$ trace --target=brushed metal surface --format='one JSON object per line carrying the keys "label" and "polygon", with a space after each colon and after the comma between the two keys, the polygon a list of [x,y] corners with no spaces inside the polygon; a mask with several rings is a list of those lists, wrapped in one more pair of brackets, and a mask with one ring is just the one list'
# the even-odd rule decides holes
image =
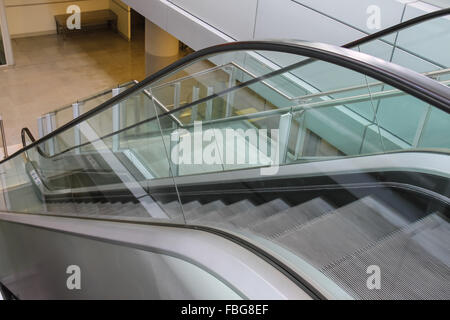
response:
{"label": "brushed metal surface", "polygon": [[[0,213],[0,282],[7,286],[19,299],[242,299],[311,299],[308,295],[277,269],[258,256],[235,243],[208,232],[183,228],[134,224],[25,214]],[[78,265],[81,270],[81,290],[68,290],[66,283],[69,276],[66,272],[69,265]]]}

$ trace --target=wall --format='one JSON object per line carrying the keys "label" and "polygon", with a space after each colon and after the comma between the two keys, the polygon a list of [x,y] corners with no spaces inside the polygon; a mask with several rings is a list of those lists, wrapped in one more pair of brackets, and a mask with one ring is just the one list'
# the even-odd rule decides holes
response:
{"label": "wall", "polygon": [[146,19],[145,24],[145,42],[146,64],[146,74],[150,75],[179,59],[179,43],[178,39],[174,37],[153,23]]}
{"label": "wall", "polygon": [[54,15],[66,13],[66,10],[69,5],[76,4],[84,11],[100,10],[109,8],[109,0],[77,0],[73,1],[55,0],[4,0],[6,8],[6,12],[8,21],[9,31],[12,38],[25,36],[56,33],[54,18]]}
{"label": "wall", "polygon": [[249,39],[253,37],[254,23],[256,16],[258,0],[229,0],[225,1],[213,0],[198,0],[194,1],[190,0],[171,0],[169,1],[198,18],[215,27],[234,39]]}
{"label": "wall", "polygon": [[130,9],[126,4],[119,0],[109,0],[109,7],[112,11],[116,13],[118,17],[118,30],[123,37],[127,39],[131,39],[131,35],[130,14]]}
{"label": "wall", "polygon": [[[122,0],[128,5],[149,20],[157,25],[161,28],[188,45],[195,50],[217,44],[236,40],[229,36],[217,28],[168,1],[164,0]],[[217,1],[214,3],[211,2],[210,6],[214,6],[221,1]]]}
{"label": "wall", "polygon": [[367,11],[368,6],[375,5],[380,8],[380,28],[386,28],[403,20],[438,9],[423,2],[412,0],[339,0],[339,6],[336,0],[227,0],[122,0],[127,4],[154,23],[196,50],[212,45],[229,41],[259,39],[287,38],[303,40],[310,40],[340,45],[378,30],[368,28],[367,21],[370,15]]}

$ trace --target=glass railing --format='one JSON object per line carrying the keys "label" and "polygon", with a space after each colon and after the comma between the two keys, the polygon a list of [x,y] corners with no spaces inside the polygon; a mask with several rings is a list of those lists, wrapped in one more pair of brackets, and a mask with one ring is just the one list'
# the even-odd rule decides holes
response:
{"label": "glass railing", "polygon": [[114,96],[138,83],[137,81],[129,81],[111,89],[107,89],[90,96],[82,98],[68,105],[56,109],[43,115],[38,118],[39,137],[43,136],[71,121],[82,114],[91,110],[110,99]]}
{"label": "glass railing", "polygon": [[[168,79],[165,83],[154,89],[156,103],[165,110],[170,110],[184,104],[204,98],[224,89],[260,76],[292,62],[288,56],[270,52],[261,52],[246,54],[235,54],[230,63],[222,63],[221,58],[212,58],[192,66]],[[445,83],[450,78],[450,69],[443,53],[437,59],[420,51],[438,45],[444,46],[450,41],[445,41],[448,36],[445,31],[449,21],[448,8],[431,14],[425,19],[416,18],[411,20],[416,22],[409,24],[406,20],[406,25],[400,24],[370,36],[371,40],[363,38],[345,46],[409,68]],[[303,67],[301,76],[296,75],[295,71],[287,73],[283,76],[259,81],[252,90],[265,99],[264,106],[254,102],[254,107],[244,111],[233,108],[229,102],[235,97],[231,93],[222,106],[210,105],[192,109],[192,115],[189,110],[171,116],[178,123],[187,123],[196,120],[212,120],[223,114],[229,116],[289,106],[298,101],[301,102],[326,96],[333,86],[328,85],[326,76],[316,71],[321,69],[320,64],[311,61],[312,65]],[[129,82],[114,89],[105,91],[49,113],[39,119],[40,137],[50,132],[104,102],[113,96],[135,84],[135,82]],[[147,117],[146,113],[137,107],[125,108],[121,106],[120,110],[130,110],[126,113],[116,112],[113,117],[105,116],[94,126],[106,133],[112,130],[113,122],[115,131]],[[341,76],[342,85],[340,89],[341,93],[354,91],[354,86],[361,86],[359,81],[343,74],[341,69],[332,70],[329,66],[326,71],[338,73],[330,79]],[[72,140],[76,137],[66,137],[61,141],[56,141],[59,146],[47,146],[48,152],[66,149],[66,140]],[[356,107],[353,111],[370,121],[373,116],[369,109]],[[414,34],[423,34],[426,41],[419,41]],[[142,106],[141,102],[127,101],[127,102]],[[447,52],[443,50],[433,50],[434,55],[439,52]],[[387,126],[387,132],[396,131]],[[429,64],[430,59],[439,62]],[[414,139],[410,135],[407,140]],[[431,57],[427,60],[422,56]],[[382,86],[381,82],[376,86]]]}
{"label": "glass railing", "polygon": [[411,25],[402,29],[352,48],[352,49],[357,50],[406,67],[419,72],[428,72],[437,70],[450,68],[450,59],[447,53],[450,48],[450,17],[449,9],[444,9],[448,14],[443,15]]}
{"label": "glass railing", "polygon": [[[342,292],[353,298],[399,297],[404,298],[425,297],[447,298],[448,254],[441,246],[449,240],[449,176],[450,124],[449,107],[450,89],[444,84],[400,67],[343,49],[322,45],[259,42],[230,44],[202,51],[172,67],[126,95],[120,95],[96,112],[56,131],[0,164],[4,199],[3,210],[41,214],[71,215],[51,208],[55,202],[74,204],[72,215],[102,219],[169,222],[224,230],[250,242],[286,264],[328,297],[343,297]],[[255,63],[255,57],[268,56],[291,62],[282,68],[260,68],[258,73],[242,71],[242,62]],[[366,266],[377,264],[384,271],[386,288],[376,292],[366,288]],[[147,215],[131,216],[124,210],[113,216],[102,210],[102,202],[134,202]],[[285,78],[292,79],[300,89],[295,99],[286,98]],[[376,260],[381,251],[386,258],[404,254],[408,263]],[[99,203],[87,213],[79,203]],[[416,274],[423,274],[428,282],[418,286]],[[51,140],[56,141],[53,152],[43,154]],[[114,123],[114,114],[126,115],[127,120]],[[427,269],[427,261],[431,261],[435,269]],[[408,273],[399,271],[398,267],[410,268]],[[309,58],[317,59],[314,63],[303,64]],[[354,269],[354,279],[348,276]]]}

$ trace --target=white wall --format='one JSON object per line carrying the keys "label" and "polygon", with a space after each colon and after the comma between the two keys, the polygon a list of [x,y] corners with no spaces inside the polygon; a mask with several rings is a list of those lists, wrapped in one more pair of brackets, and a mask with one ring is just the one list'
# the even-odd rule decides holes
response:
{"label": "white wall", "polygon": [[234,39],[249,39],[253,37],[253,31],[257,8],[258,0],[194,0],[168,0],[198,18],[215,27]]}
{"label": "white wall", "polygon": [[343,44],[366,35],[355,29],[310,9],[290,0],[279,0],[275,1],[267,0],[259,0],[258,12],[255,29],[255,35],[254,39],[294,39],[323,42],[331,44]]}
{"label": "white wall", "polygon": [[118,30],[122,35],[125,38],[129,40],[131,39],[131,32],[130,13],[130,9],[126,4],[119,0],[109,0],[109,8],[117,15],[118,19]]}
{"label": "white wall", "polygon": [[11,37],[17,37],[24,36],[55,33],[56,29],[54,19],[54,15],[66,13],[66,9],[70,5],[74,4],[79,5],[82,11],[87,11],[109,9],[109,0],[77,0],[73,1],[55,0],[4,0],[6,8],[9,30]]}
{"label": "white wall", "polygon": [[195,50],[222,43],[237,40],[229,36],[220,30],[193,15],[170,2],[166,0],[122,0],[128,5],[152,22],[161,28],[188,45]]}
{"label": "white wall", "polygon": [[380,9],[380,28],[386,28],[403,20],[439,9],[420,1],[412,0],[283,0],[133,0],[122,0],[127,4],[157,25],[193,48],[197,50],[202,48],[227,41],[277,38],[288,39],[310,40],[335,44],[342,44],[358,38],[366,34],[378,31],[367,27],[367,20],[370,14],[366,12],[369,5],[377,5]]}
{"label": "white wall", "polygon": [[404,0],[400,1],[396,0],[337,0],[293,0],[292,2],[304,7],[315,10],[336,20],[354,27],[359,30],[367,33],[371,33],[378,30],[372,30],[367,27],[367,18],[369,15],[366,11],[369,6],[374,5],[378,6],[380,9],[380,15],[381,29],[383,29],[398,23],[401,22],[401,18],[405,3],[415,1],[413,0]]}

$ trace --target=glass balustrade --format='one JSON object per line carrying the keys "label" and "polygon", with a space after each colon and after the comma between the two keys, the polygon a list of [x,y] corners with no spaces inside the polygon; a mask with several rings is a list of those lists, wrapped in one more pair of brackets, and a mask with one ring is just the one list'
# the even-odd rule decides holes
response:
{"label": "glass balustrade", "polygon": [[450,15],[444,15],[418,23],[377,39],[368,42],[352,49],[357,50],[406,67],[419,72],[428,72],[450,68],[450,59],[447,53],[450,48],[450,35],[448,31],[450,28]]}

